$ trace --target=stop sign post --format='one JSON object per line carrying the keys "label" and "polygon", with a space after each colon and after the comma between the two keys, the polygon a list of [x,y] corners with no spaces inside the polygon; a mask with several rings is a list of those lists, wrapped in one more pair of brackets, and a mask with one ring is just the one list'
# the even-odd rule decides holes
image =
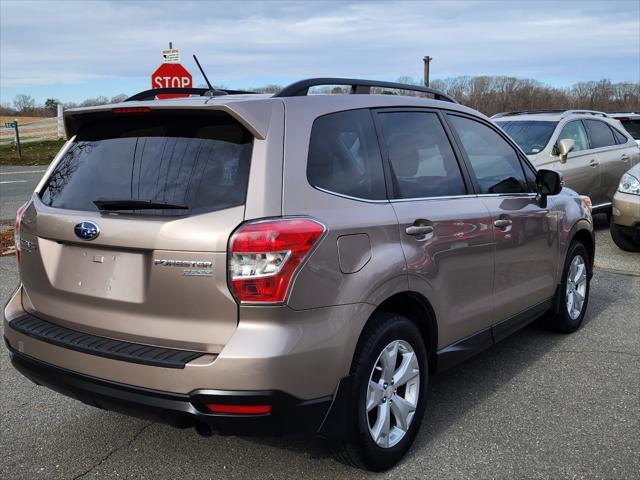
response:
{"label": "stop sign post", "polygon": [[[192,88],[192,76],[180,63],[163,63],[152,75],[151,80],[152,84],[152,88]],[[168,98],[174,98],[187,97],[189,94],[162,94],[156,96],[159,98],[165,99]]]}

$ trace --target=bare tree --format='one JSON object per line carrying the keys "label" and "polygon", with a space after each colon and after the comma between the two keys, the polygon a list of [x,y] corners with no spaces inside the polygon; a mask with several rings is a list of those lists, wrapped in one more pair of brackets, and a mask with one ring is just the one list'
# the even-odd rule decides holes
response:
{"label": "bare tree", "polygon": [[261,93],[276,93],[282,90],[283,87],[278,85],[272,84],[264,86],[263,87],[251,88],[249,90]]}
{"label": "bare tree", "polygon": [[120,94],[111,98],[110,103],[118,103],[122,102],[128,98],[128,95],[124,94]]}
{"label": "bare tree", "polygon": [[36,105],[35,100],[31,95],[25,94],[17,94],[13,101],[14,106],[17,111],[23,114],[32,112],[34,110]]}
{"label": "bare tree", "polygon": [[108,98],[104,96],[98,96],[98,97],[86,99],[80,104],[81,107],[92,106],[104,105],[109,103],[109,98]]}

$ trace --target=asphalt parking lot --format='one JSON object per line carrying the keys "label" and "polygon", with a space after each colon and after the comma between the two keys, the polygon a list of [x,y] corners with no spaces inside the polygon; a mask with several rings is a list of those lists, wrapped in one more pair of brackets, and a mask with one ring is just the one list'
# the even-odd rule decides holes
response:
{"label": "asphalt parking lot", "polygon": [[[0,354],[0,477],[8,479],[153,478],[441,478],[640,478],[640,254],[623,253],[612,243],[603,219],[598,219],[596,267],[585,326],[573,335],[558,335],[531,325],[491,349],[432,380],[427,412],[418,439],[407,457],[395,469],[380,475],[368,474],[334,462],[322,440],[294,437],[275,438],[199,437],[194,430],[178,430],[89,407],[31,383],[12,368],[5,349]],[[2,219],[11,217],[41,174],[6,174],[6,167],[1,170],[0,181],[21,180],[25,182],[0,184]],[[0,299],[5,302],[19,280],[14,256],[0,258]]]}

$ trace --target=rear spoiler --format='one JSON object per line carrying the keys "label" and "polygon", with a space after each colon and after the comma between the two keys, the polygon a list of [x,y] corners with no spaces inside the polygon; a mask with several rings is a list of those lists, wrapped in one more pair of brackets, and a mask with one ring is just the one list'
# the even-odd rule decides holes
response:
{"label": "rear spoiler", "polygon": [[172,110],[177,112],[191,110],[202,112],[214,110],[227,113],[248,129],[255,137],[261,140],[265,139],[268,131],[274,105],[274,99],[257,99],[252,100],[215,104],[200,104],[186,105],[166,104],[155,101],[141,102],[136,102],[135,107],[130,103],[124,103],[77,109],[71,109],[64,112],[64,121],[66,133],[68,138],[75,136],[82,125],[86,122],[97,117],[105,117],[120,109],[147,109],[151,112],[158,111],[166,112]]}

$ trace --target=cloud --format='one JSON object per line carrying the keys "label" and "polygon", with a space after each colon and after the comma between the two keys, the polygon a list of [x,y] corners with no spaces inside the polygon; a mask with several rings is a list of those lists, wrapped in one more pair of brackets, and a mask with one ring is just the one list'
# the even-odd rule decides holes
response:
{"label": "cloud", "polygon": [[638,1],[436,2],[181,2],[67,1],[21,2],[3,0],[0,4],[0,86],[7,87],[86,84],[96,80],[147,78],[160,62],[160,51],[171,41],[182,50],[183,63],[195,70],[190,54],[195,51],[215,82],[240,86],[258,85],[268,82],[285,82],[316,75],[367,77],[394,79],[401,75],[421,76],[421,56],[433,55],[432,73],[436,77],[484,74],[527,76],[558,83],[607,77],[617,80],[640,81],[640,7]]}

